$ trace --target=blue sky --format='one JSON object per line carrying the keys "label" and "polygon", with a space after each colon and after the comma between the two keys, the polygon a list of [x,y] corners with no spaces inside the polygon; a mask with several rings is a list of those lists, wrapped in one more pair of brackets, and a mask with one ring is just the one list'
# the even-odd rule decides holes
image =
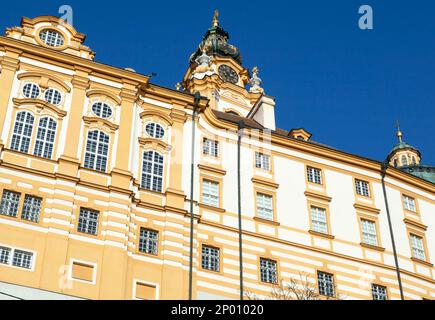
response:
{"label": "blue sky", "polygon": [[[181,80],[188,66],[188,58],[196,48],[211,22],[214,9],[219,8],[221,25],[230,33],[230,42],[241,50],[245,67],[259,66],[266,94],[276,97],[276,111],[277,125],[285,130],[302,127],[314,134],[312,139],[345,151],[382,161],[396,143],[395,122],[400,119],[405,141],[420,149],[425,164],[435,164],[435,89],[435,2],[429,0],[407,1],[397,0],[357,1],[353,0],[245,1],[121,1],[117,2],[89,1],[21,1],[10,2],[0,10],[0,28],[18,25],[22,16],[33,17],[46,14],[57,15],[59,6],[66,3],[73,7],[74,25],[78,31],[87,34],[86,44],[97,53],[96,60],[119,67],[131,67],[142,74],[157,73],[153,83],[173,88],[176,82]],[[358,25],[358,8],[365,4],[371,5],[374,12],[374,30],[359,30]]]}

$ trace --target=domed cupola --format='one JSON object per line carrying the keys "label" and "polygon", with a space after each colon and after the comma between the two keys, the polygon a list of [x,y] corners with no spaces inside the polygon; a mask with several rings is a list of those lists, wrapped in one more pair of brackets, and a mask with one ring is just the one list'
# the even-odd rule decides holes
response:
{"label": "domed cupola", "polygon": [[242,65],[242,58],[239,50],[228,42],[229,38],[229,35],[219,24],[218,18],[219,14],[217,9],[214,14],[212,26],[206,33],[196,52],[191,55],[190,60],[191,63],[194,63],[196,59],[200,56],[205,52],[209,56],[214,56],[229,57],[233,59],[240,65]]}
{"label": "domed cupola", "polygon": [[403,133],[401,132],[399,124],[397,124],[398,129],[397,133],[398,143],[392,150],[389,155],[389,161],[390,165],[398,168],[402,167],[411,166],[416,166],[420,164],[421,160],[421,154],[419,150],[414,147],[403,141]]}

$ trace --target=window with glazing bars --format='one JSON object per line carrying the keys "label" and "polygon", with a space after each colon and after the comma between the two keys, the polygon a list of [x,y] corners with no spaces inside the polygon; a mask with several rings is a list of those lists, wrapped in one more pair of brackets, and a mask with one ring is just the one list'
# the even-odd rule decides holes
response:
{"label": "window with glazing bars", "polygon": [[10,264],[11,250],[11,248],[7,248],[7,247],[0,246],[0,264]]}
{"label": "window with glazing bars", "polygon": [[326,273],[322,272],[318,272],[318,284],[319,294],[322,295],[332,297],[335,295],[334,280],[333,275],[331,274]]}
{"label": "window with glazing bars", "polygon": [[99,213],[100,212],[89,209],[84,208],[80,208],[80,210],[78,222],[78,232],[87,233],[87,234],[96,235],[98,230],[98,219]]}
{"label": "window with glazing bars", "polygon": [[209,140],[211,139],[204,138],[203,141],[203,154],[215,157],[218,157],[219,152],[218,147],[218,142],[214,140]]}
{"label": "window with glazing bars", "polygon": [[415,201],[414,199],[408,196],[404,195],[403,196],[403,200],[405,209],[408,210],[415,212],[416,212]]}
{"label": "window with glazing bars", "polygon": [[308,181],[314,183],[318,184],[322,184],[322,176],[321,171],[322,170],[311,167],[307,167],[307,175]]}
{"label": "window with glazing bars", "polygon": [[204,179],[202,183],[202,200],[203,204],[209,205],[215,207],[219,207],[219,183],[217,182],[212,181]]}
{"label": "window with glazing bars", "polygon": [[15,192],[7,190],[3,191],[2,199],[0,205],[0,214],[12,217],[16,217],[18,212],[19,201],[20,197],[20,193]]}
{"label": "window with glazing bars", "polygon": [[255,152],[255,164],[256,168],[262,169],[268,171],[270,170],[270,159],[269,155],[264,154],[259,152]]}
{"label": "window with glazing bars", "polygon": [[220,267],[220,255],[219,257],[220,250],[217,248],[212,247],[203,245],[202,248],[202,262],[201,264],[203,269],[208,270],[214,271],[218,272]]}
{"label": "window with glazing bars", "polygon": [[158,192],[162,192],[163,186],[163,164],[164,160],[163,156],[158,153],[154,151],[148,151],[143,153],[143,159],[142,171],[141,184],[141,188]]}
{"label": "window with glazing bars", "polygon": [[257,205],[257,217],[269,220],[273,220],[274,219],[273,206],[273,198],[272,196],[260,193],[257,193],[256,199]]}
{"label": "window with glazing bars", "polygon": [[275,284],[278,282],[277,275],[277,262],[273,260],[261,258],[260,261],[260,271],[261,281],[267,283],[271,283]]}
{"label": "window with glazing bars", "polygon": [[26,111],[22,111],[24,112],[19,112],[16,116],[10,148],[13,150],[19,151],[24,153],[28,152],[30,144],[34,121],[34,116],[30,113]]}
{"label": "window with glazing bars", "polygon": [[42,198],[32,196],[28,195],[25,195],[22,214],[21,217],[22,219],[34,222],[39,222],[41,208]]}
{"label": "window with glazing bars", "polygon": [[356,189],[357,194],[368,197],[370,197],[369,186],[368,182],[356,179],[355,181]]}
{"label": "window with glazing bars", "polygon": [[414,259],[415,258],[423,261],[426,260],[425,250],[424,249],[423,238],[419,236],[412,234],[410,235],[411,239],[411,242],[413,254]]}
{"label": "window with glazing bars", "polygon": [[385,286],[375,285],[377,284],[372,284],[372,294],[373,300],[387,300],[387,289]]}
{"label": "window with glazing bars", "polygon": [[158,255],[158,232],[153,230],[142,228],[140,228],[139,245],[139,251],[145,253],[154,255]]}
{"label": "window with glazing bars", "polygon": [[87,137],[86,150],[85,154],[84,167],[87,168],[103,172],[105,173],[108,159],[109,140],[109,136],[101,131],[97,130],[93,131],[89,131]]}
{"label": "window with glazing bars", "polygon": [[56,121],[47,117],[39,119],[39,123],[37,133],[34,150],[34,155],[46,158],[51,159],[52,155],[57,125]]}
{"label": "window with glazing bars", "polygon": [[311,218],[312,230],[318,232],[326,234],[328,234],[327,215],[326,210],[322,208],[315,207],[311,207]]}
{"label": "window with glazing bars", "polygon": [[361,219],[361,225],[362,231],[363,243],[375,246],[379,245],[378,244],[377,236],[376,223],[373,221],[368,220],[364,219]]}
{"label": "window with glazing bars", "polygon": [[27,269],[31,269],[32,265],[32,263],[33,253],[21,250],[15,249],[13,253],[12,265],[18,267]]}

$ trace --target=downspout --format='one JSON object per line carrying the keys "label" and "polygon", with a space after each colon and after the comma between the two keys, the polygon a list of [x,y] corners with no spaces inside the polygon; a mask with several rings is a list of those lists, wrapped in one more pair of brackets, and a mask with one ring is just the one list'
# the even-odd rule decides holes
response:
{"label": "downspout", "polygon": [[387,196],[385,184],[385,179],[386,171],[388,167],[388,159],[381,164],[381,172],[383,193],[385,202],[386,210],[388,221],[390,234],[392,245],[395,264],[395,266],[401,299],[402,300],[404,300],[404,297],[402,284],[400,270],[397,253],[392,225]]}
{"label": "downspout", "polygon": [[189,270],[189,300],[192,300],[193,282],[193,243],[194,221],[194,170],[195,143],[195,129],[196,127],[195,122],[197,113],[197,109],[199,105],[201,96],[199,92],[195,92],[194,99],[194,105],[192,115],[192,130],[191,153],[191,166],[190,189],[190,247]]}
{"label": "downspout", "polygon": [[241,202],[241,139],[243,135],[244,123],[242,119],[238,124],[238,142],[237,149],[238,147],[237,154],[238,160],[237,165],[238,187],[238,210],[239,244],[239,261],[240,283],[240,300],[243,300],[244,293],[243,284],[243,268],[242,245],[242,225]]}

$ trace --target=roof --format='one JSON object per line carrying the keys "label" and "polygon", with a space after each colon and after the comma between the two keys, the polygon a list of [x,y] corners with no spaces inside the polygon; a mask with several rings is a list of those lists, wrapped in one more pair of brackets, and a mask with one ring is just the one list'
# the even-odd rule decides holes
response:
{"label": "roof", "polygon": [[410,174],[435,184],[435,167],[433,166],[419,165],[410,165],[412,166],[407,166],[399,168],[399,170],[403,171]]}

